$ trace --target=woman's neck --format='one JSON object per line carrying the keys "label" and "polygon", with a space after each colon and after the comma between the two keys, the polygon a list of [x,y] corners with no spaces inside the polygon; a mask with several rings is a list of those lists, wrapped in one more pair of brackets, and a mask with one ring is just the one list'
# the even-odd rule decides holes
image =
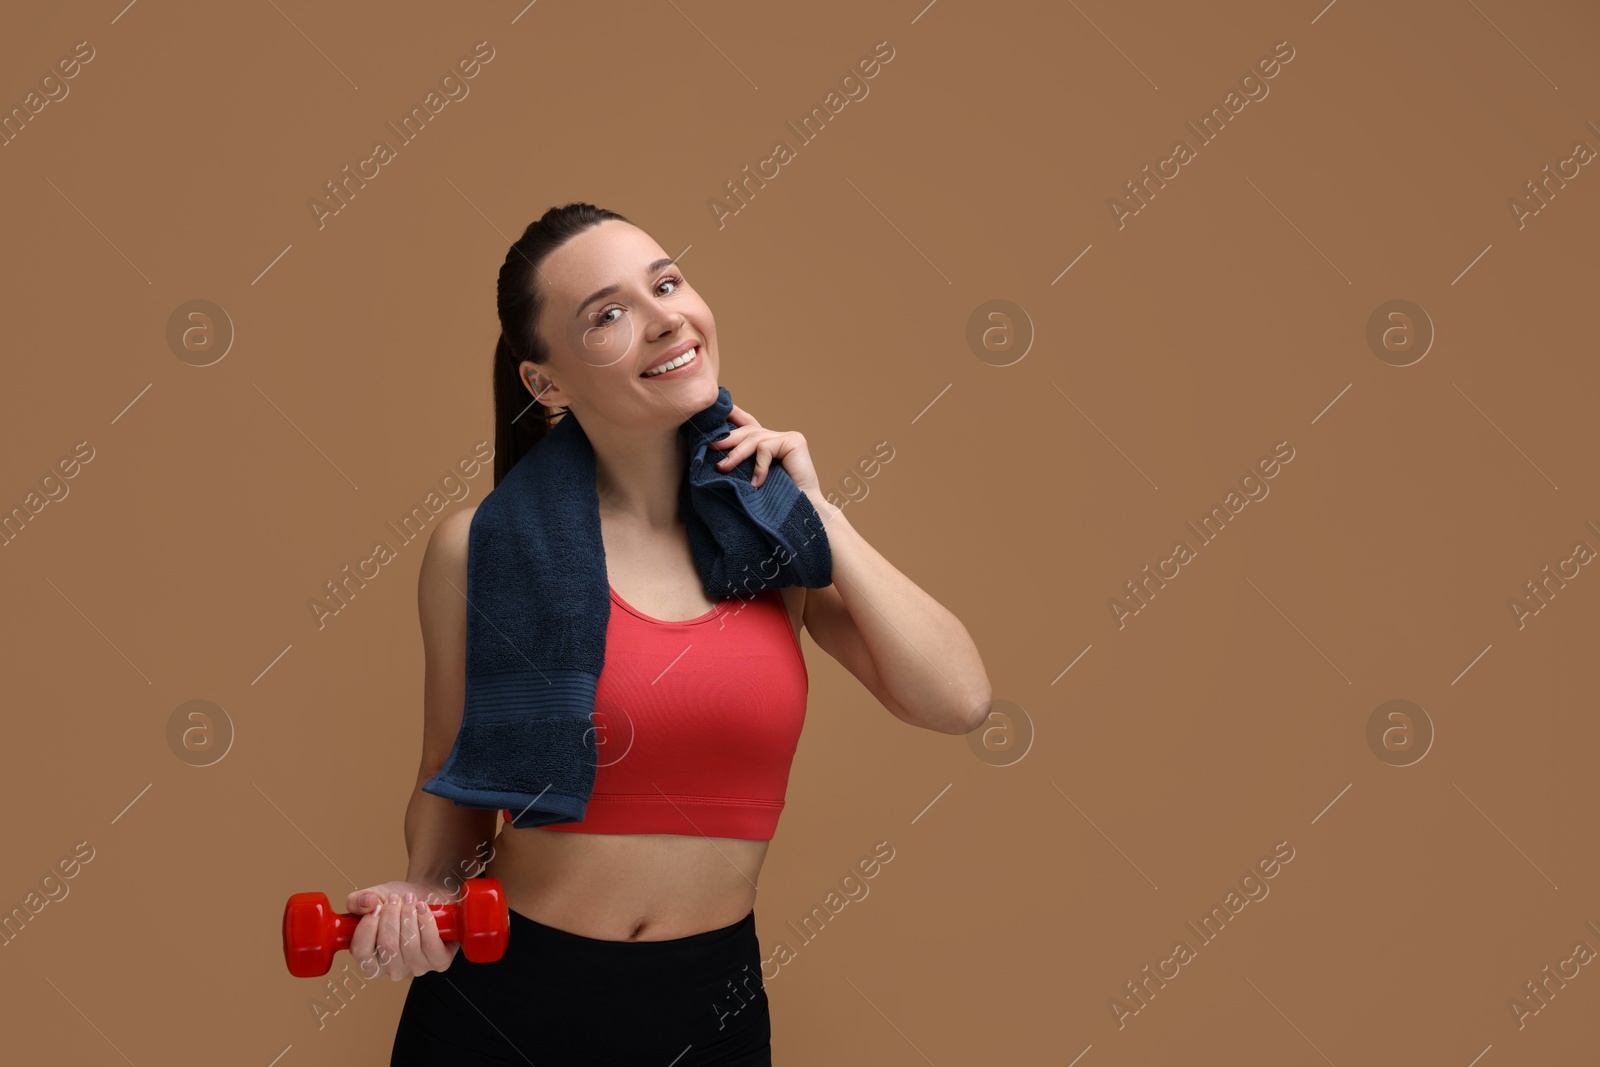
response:
{"label": "woman's neck", "polygon": [[679,500],[683,480],[687,473],[689,446],[675,425],[665,437],[657,431],[650,435],[623,433],[590,440],[596,455],[596,489],[602,512],[632,520],[647,528],[670,529],[680,523]]}

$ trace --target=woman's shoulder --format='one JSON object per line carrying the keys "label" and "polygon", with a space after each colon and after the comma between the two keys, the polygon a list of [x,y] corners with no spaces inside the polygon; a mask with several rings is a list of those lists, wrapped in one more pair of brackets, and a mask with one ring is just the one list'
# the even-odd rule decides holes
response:
{"label": "woman's shoulder", "polygon": [[422,579],[426,583],[430,575],[439,575],[454,581],[465,581],[470,525],[478,505],[473,505],[448,514],[436,524],[429,538],[421,564]]}
{"label": "woman's shoulder", "polygon": [[430,537],[430,550],[435,542],[443,542],[445,547],[453,551],[457,549],[464,553],[473,517],[478,507],[477,503],[448,514],[438,522],[433,533]]}
{"label": "woman's shoulder", "polygon": [[444,676],[453,677],[461,672],[465,647],[468,538],[473,507],[451,513],[438,521],[429,537],[419,568],[417,593],[419,618],[430,671],[436,669]]}

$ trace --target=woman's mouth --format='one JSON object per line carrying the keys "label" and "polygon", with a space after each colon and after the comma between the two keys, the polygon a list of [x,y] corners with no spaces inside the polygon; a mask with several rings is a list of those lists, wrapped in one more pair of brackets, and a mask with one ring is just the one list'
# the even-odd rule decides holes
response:
{"label": "woman's mouth", "polygon": [[685,376],[693,372],[697,365],[700,354],[700,346],[697,346],[676,359],[667,361],[642,373],[640,377],[653,380]]}

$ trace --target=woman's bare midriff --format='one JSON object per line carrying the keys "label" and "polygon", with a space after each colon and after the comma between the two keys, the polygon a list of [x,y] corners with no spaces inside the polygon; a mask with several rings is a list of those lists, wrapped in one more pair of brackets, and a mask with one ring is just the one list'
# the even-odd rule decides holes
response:
{"label": "woman's bare midriff", "polygon": [[513,827],[503,824],[485,873],[501,882],[509,908],[539,923],[586,937],[619,941],[665,940],[718,929],[740,921],[754,906],[757,879],[770,842],[701,836],[645,834],[598,834]]}

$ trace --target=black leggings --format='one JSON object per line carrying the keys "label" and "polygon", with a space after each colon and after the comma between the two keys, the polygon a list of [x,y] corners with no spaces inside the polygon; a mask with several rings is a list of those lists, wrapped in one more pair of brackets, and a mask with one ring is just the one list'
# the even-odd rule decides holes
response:
{"label": "black leggings", "polygon": [[390,1067],[442,1067],[468,1063],[527,1067],[771,1067],[770,1022],[753,911],[729,926],[669,940],[625,941],[594,939],[550,927],[512,910],[507,951],[498,962],[473,964],[458,951],[449,968],[413,977],[399,1020]]}

